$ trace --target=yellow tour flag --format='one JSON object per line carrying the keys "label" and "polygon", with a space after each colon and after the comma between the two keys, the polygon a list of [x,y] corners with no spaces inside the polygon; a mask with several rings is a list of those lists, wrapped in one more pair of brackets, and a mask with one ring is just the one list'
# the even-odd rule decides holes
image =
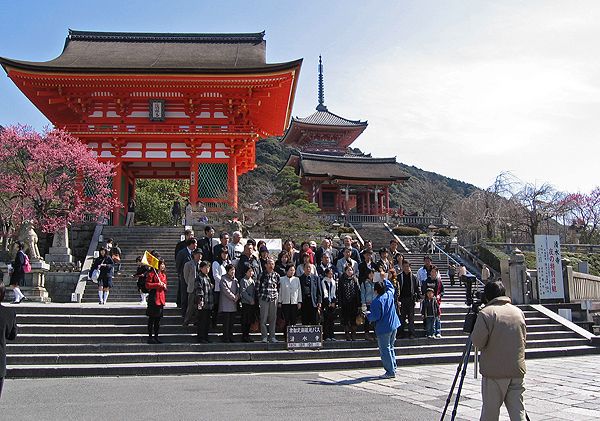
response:
{"label": "yellow tour flag", "polygon": [[141,261],[142,264],[152,267],[155,269],[159,270],[159,260],[149,252],[145,251]]}

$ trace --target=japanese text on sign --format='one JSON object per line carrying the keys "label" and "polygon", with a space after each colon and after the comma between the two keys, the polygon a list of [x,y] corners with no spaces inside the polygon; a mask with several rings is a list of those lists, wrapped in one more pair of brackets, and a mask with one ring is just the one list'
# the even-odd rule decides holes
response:
{"label": "japanese text on sign", "polygon": [[537,266],[537,275],[539,294],[539,299],[564,299],[564,289],[559,235],[535,235],[535,243]]}
{"label": "japanese text on sign", "polygon": [[299,326],[288,326],[287,345],[288,349],[297,349],[301,348],[306,349],[317,349],[322,347],[322,327],[319,325],[301,325]]}

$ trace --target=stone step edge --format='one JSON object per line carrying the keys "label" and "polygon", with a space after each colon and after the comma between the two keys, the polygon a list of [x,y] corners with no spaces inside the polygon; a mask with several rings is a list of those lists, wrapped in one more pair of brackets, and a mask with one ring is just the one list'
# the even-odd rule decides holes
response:
{"label": "stone step edge", "polygon": [[[360,358],[328,359],[263,361],[254,361],[250,368],[247,361],[226,361],[222,364],[217,364],[213,361],[203,362],[181,362],[161,363],[89,364],[79,365],[73,364],[49,367],[45,365],[18,365],[9,367],[7,371],[7,378],[62,377],[140,375],[165,375],[268,372],[317,371],[366,368],[371,367],[381,367],[380,357],[364,357]],[[599,353],[599,348],[585,345],[565,348],[543,348],[526,350],[526,358],[531,359]],[[435,354],[428,356],[397,356],[398,365],[416,365],[446,363],[458,363],[461,353],[449,353]]]}
{"label": "stone step edge", "polygon": [[[215,358],[215,352],[222,352],[215,350],[181,351],[156,351],[154,345],[148,345],[149,349],[145,352],[106,352],[55,353],[20,355],[7,354],[9,358],[16,358],[25,360],[29,359],[52,358],[56,359],[55,363],[60,363],[60,358],[109,358],[115,355],[126,357],[138,357],[148,360],[164,355],[171,357],[197,356],[205,361],[264,361],[264,358],[252,359],[252,355],[277,355],[281,356],[287,354],[294,355],[309,354],[315,355],[319,353],[327,354],[358,352],[378,352],[377,346],[348,348],[323,348],[319,350],[292,350],[277,348],[268,348],[269,344],[263,344],[256,341],[256,346],[264,349],[227,350],[226,355],[219,354],[220,358]],[[457,343],[451,344],[439,343],[419,344],[406,346],[400,345],[395,346],[398,357],[402,356],[402,352],[409,351],[422,351],[426,354],[431,351],[446,348],[464,347],[464,343]],[[528,345],[533,345],[555,341],[559,345],[565,339],[556,339],[552,340],[529,340]],[[588,346],[583,339],[575,341],[583,343],[562,348],[568,348],[578,346]],[[532,346],[525,349],[529,350],[536,350],[549,348]],[[416,352],[406,354],[406,356],[415,356]],[[207,348],[212,345],[203,345]],[[552,349],[559,348],[555,345]],[[9,363],[9,367],[15,366]],[[442,354],[442,351],[435,354]]]}

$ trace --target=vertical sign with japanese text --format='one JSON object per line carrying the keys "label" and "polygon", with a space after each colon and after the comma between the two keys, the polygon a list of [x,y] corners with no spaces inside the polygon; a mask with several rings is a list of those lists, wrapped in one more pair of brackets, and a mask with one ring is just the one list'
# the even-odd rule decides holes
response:
{"label": "vertical sign with japanese text", "polygon": [[165,121],[165,100],[155,100],[153,99],[149,101],[149,119],[152,121]]}
{"label": "vertical sign with japanese text", "polygon": [[535,235],[535,245],[537,265],[537,275],[539,294],[539,299],[564,299],[564,291],[562,265],[561,260],[560,241],[558,235]]}

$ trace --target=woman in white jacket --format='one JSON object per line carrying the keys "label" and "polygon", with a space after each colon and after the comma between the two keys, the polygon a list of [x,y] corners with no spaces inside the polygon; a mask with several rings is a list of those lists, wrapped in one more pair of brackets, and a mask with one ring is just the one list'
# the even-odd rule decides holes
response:
{"label": "woman in white jacket", "polygon": [[212,327],[215,328],[217,324],[218,308],[219,310],[220,291],[221,279],[227,272],[225,268],[228,264],[231,264],[228,254],[228,250],[226,247],[221,250],[220,256],[216,256],[216,260],[212,263],[211,272],[212,270],[212,278],[214,282],[214,306],[212,316]]}
{"label": "woman in white jacket", "polygon": [[287,335],[287,326],[296,324],[297,316],[302,304],[302,298],[300,281],[298,277],[294,276],[295,270],[294,265],[288,265],[286,272],[286,276],[280,277],[280,287],[278,299],[278,306],[281,307],[283,315],[285,321],[284,334]]}

